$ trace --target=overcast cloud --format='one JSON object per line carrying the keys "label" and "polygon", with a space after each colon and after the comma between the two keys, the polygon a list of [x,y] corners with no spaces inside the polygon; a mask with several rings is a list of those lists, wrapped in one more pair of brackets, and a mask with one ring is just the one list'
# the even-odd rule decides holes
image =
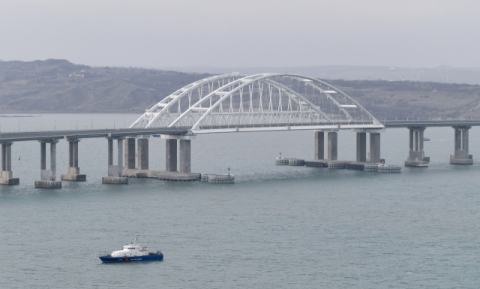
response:
{"label": "overcast cloud", "polygon": [[51,0],[0,0],[0,60],[32,60],[52,58],[64,58],[76,63],[99,66],[176,67],[198,65],[225,67],[344,65],[361,65],[419,67],[434,67],[440,65],[448,65],[460,67],[480,67],[480,16],[480,1],[410,0],[395,1],[383,0],[339,0],[333,1],[313,0],[245,0],[241,1],[221,0],[134,0],[83,0],[79,1]]}

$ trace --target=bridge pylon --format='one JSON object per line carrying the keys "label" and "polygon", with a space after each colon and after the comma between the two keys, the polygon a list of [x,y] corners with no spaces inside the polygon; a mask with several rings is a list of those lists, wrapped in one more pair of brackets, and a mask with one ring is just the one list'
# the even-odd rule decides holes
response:
{"label": "bridge pylon", "polygon": [[2,143],[2,169],[0,173],[0,184],[7,185],[19,185],[19,178],[13,178],[13,174],[11,166],[11,149],[12,143],[10,142],[6,142],[8,143]]}
{"label": "bridge pylon", "polygon": [[[102,183],[107,184],[128,184],[128,178],[123,176],[123,143],[124,137],[108,137],[108,176],[102,178]],[[118,153],[117,160],[117,165],[113,165],[113,140],[116,139],[117,141]]]}
{"label": "bridge pylon", "polygon": [[[41,159],[40,163],[41,175],[41,180],[35,182],[35,188],[46,188],[53,189],[62,187],[61,181],[56,181],[56,145],[58,142],[58,140],[43,140],[39,141],[41,146],[40,155]],[[50,145],[50,170],[46,170],[46,145],[48,142]]]}
{"label": "bridge pylon", "polygon": [[427,127],[421,126],[408,126],[409,132],[409,155],[405,163],[405,167],[427,167],[430,161],[430,157],[425,157],[424,148],[424,132]]}
{"label": "bridge pylon", "polygon": [[86,181],[86,175],[84,174],[80,174],[80,169],[78,163],[78,144],[80,140],[80,139],[77,138],[69,139],[68,138],[66,139],[69,145],[69,165],[67,169],[67,174],[61,174],[61,180],[64,181]]}
{"label": "bridge pylon", "polygon": [[454,154],[450,156],[450,164],[471,165],[473,164],[473,156],[469,154],[469,130],[472,126],[454,126]]}
{"label": "bridge pylon", "polygon": [[[356,132],[356,163],[380,163],[381,159],[381,139],[380,134],[384,131],[381,129],[353,129],[354,132]],[[369,151],[369,157],[367,157],[367,132],[369,135],[370,144]]]}

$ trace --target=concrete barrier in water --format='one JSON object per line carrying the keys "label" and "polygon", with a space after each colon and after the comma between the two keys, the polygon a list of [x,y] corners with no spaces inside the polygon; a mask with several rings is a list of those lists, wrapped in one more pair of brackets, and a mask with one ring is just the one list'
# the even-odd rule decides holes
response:
{"label": "concrete barrier in water", "polygon": [[324,167],[328,167],[327,161],[317,161],[313,160],[315,161],[305,161],[305,166],[310,167],[320,167],[320,168]]}
{"label": "concrete barrier in water", "polygon": [[305,160],[303,159],[290,158],[288,164],[290,166],[305,166]]}
{"label": "concrete barrier in water", "polygon": [[328,168],[333,169],[345,169],[345,164],[346,166],[345,162],[333,161],[329,162],[328,163]]}
{"label": "concrete barrier in water", "polygon": [[223,183],[221,184],[230,183],[234,183],[235,179],[236,178],[232,175],[226,175],[208,174],[202,174],[201,179],[202,182],[215,183]]}
{"label": "concrete barrier in water", "polygon": [[376,164],[365,164],[364,167],[364,171],[369,172],[378,172],[378,166],[380,165]]}
{"label": "concrete barrier in water", "polygon": [[381,173],[400,173],[401,171],[401,167],[397,165],[378,165],[378,172]]}
{"label": "concrete barrier in water", "polygon": [[289,162],[290,158],[287,158],[277,157],[275,161],[276,165],[289,165]]}
{"label": "concrete barrier in water", "polygon": [[354,162],[352,163],[347,163],[345,166],[346,169],[353,170],[359,170],[363,171],[364,169],[365,164],[363,163],[358,163]]}

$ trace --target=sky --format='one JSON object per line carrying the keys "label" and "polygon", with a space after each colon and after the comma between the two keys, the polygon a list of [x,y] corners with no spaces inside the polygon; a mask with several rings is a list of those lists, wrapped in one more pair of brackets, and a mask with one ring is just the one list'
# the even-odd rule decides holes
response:
{"label": "sky", "polygon": [[95,66],[129,66],[154,68],[196,66],[229,67],[284,67],[334,65],[346,65],[424,67],[428,68],[444,65],[459,67],[480,67],[480,16],[480,0],[334,0],[330,1],[318,0],[144,0],[0,0],[0,59],[29,61],[49,58],[66,59],[74,63]]}

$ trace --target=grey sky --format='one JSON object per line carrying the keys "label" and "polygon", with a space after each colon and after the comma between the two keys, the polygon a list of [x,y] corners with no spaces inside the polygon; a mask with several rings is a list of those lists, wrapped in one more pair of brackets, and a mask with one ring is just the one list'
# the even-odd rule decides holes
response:
{"label": "grey sky", "polygon": [[420,67],[434,67],[443,64],[462,67],[480,67],[480,16],[480,1],[466,0],[394,0],[337,0],[333,1],[315,0],[245,0],[241,1],[221,0],[124,0],[0,0],[0,60],[31,60],[53,58],[64,58],[73,62],[97,66],[177,67],[195,65],[205,65],[223,67],[242,66],[378,65]]}

